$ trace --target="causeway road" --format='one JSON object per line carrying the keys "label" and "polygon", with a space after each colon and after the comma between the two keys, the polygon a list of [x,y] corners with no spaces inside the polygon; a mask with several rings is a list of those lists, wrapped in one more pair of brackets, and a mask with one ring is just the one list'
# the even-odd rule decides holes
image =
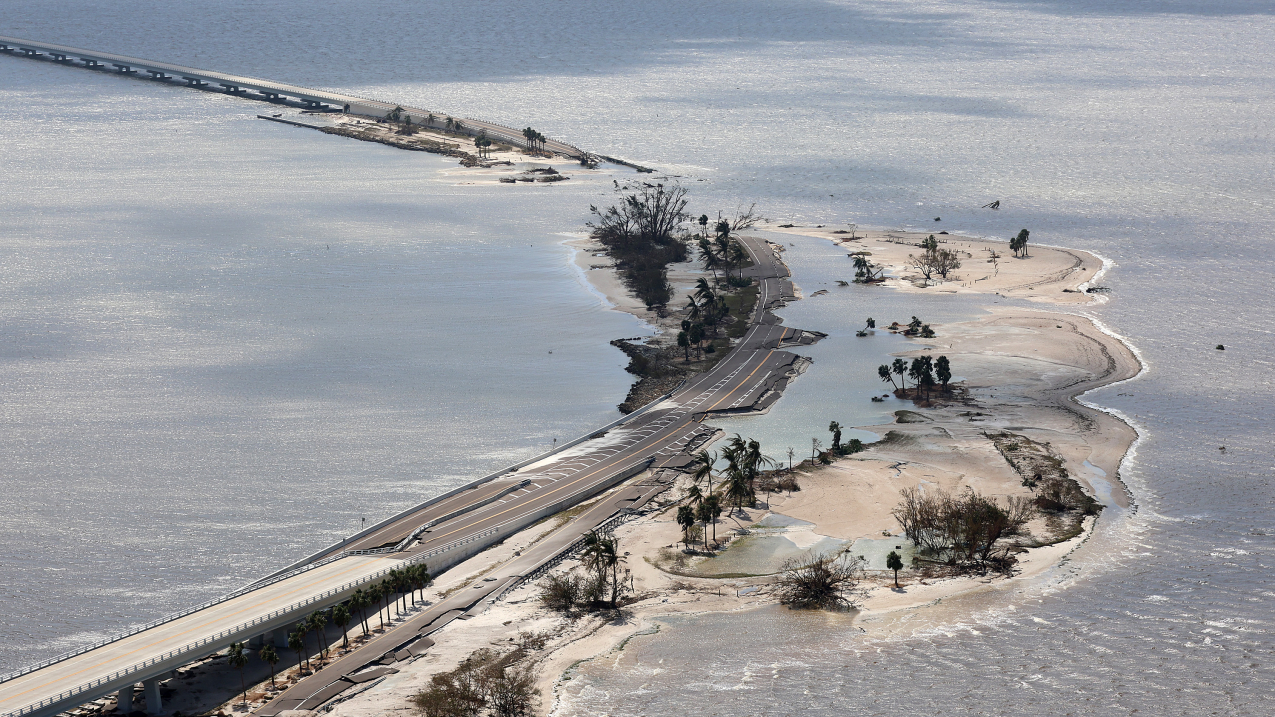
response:
{"label": "causeway road", "polygon": [[[172,63],[0,35],[0,53],[79,68],[170,85],[180,85],[257,100],[278,103],[292,98],[310,107],[327,106],[352,113],[385,118],[397,108],[418,120],[433,114],[440,117],[448,116],[443,112],[399,105],[391,102],[231,73],[194,68]],[[521,146],[528,144],[520,130],[484,120],[463,117],[465,134],[475,135],[484,129],[489,136]],[[544,149],[578,159],[584,154],[581,150],[565,142],[547,138],[542,145]]]}
{"label": "causeway road", "polygon": [[[598,487],[635,464],[674,464],[715,432],[701,423],[712,414],[753,410],[779,394],[774,387],[790,379],[796,356],[780,349],[784,346],[811,344],[823,334],[784,327],[770,310],[795,297],[786,267],[764,241],[750,237],[743,240],[755,264],[746,271],[759,281],[759,297],[750,328],[729,355],[708,372],[697,376],[673,395],[633,421],[559,454],[510,474],[505,480],[531,480],[525,489],[446,524],[433,527],[406,554],[430,550],[429,546],[484,532],[511,515],[570,497],[564,505],[596,492]],[[494,568],[484,580],[418,612],[390,630],[287,689],[255,713],[261,717],[273,717],[283,710],[313,710],[363,680],[365,676],[412,658],[434,643],[428,636],[454,619],[462,619],[480,610],[517,583],[534,574],[588,532],[602,525],[625,509],[636,509],[669,486],[658,481],[645,481],[623,487],[521,554]],[[412,531],[420,519],[409,516],[363,539],[363,545],[384,544]]]}
{"label": "causeway road", "polygon": [[[692,452],[716,433],[702,421],[715,413],[746,412],[770,405],[793,374],[798,357],[782,348],[814,342],[821,334],[783,327],[770,310],[794,297],[786,268],[764,241],[750,238],[743,240],[755,263],[748,271],[760,282],[759,300],[749,329],[731,352],[710,371],[695,377],[670,397],[629,420],[566,449],[417,510],[318,556],[308,565],[180,617],[0,681],[0,716],[46,717],[140,681],[161,679],[178,666],[234,642],[286,628],[309,612],[343,600],[357,587],[379,580],[388,567],[422,561],[435,573],[546,517],[577,504],[653,467],[686,465]],[[497,567],[483,581],[440,602],[288,689],[259,712],[266,716],[304,704],[310,710],[355,683],[346,678],[376,665],[385,667],[427,648],[425,635],[489,601],[556,558],[588,532],[667,489],[668,484],[645,477],[625,485],[528,550]]]}

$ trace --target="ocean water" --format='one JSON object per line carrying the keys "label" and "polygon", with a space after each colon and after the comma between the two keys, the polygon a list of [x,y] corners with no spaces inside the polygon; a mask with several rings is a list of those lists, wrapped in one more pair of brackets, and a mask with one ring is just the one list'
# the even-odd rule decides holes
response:
{"label": "ocean water", "polygon": [[[1033,713],[1263,714],[1271,690],[1273,497],[1271,184],[1275,18],[1268,3],[1027,0],[880,2],[785,1],[513,4],[310,3],[138,3],[112,6],[2,0],[3,32],[350,91],[538,129],[579,146],[659,166],[691,185],[697,213],[757,204],[762,215],[802,223],[938,229],[1005,238],[1026,226],[1036,241],[1093,250],[1112,260],[1110,302],[1082,309],[1136,346],[1148,367],[1143,377],[1087,397],[1130,418],[1144,436],[1120,473],[1136,507],[1105,512],[1096,535],[1055,571],[1031,585],[934,607],[913,632],[886,640],[846,619],[774,611],[693,618],[631,643],[619,657],[583,665],[564,689],[560,714],[681,714],[690,703],[717,714]],[[259,104],[0,57],[3,224],[0,233],[3,540],[0,666],[10,667],[219,592],[329,541],[366,512],[383,514],[606,418],[628,384],[608,339],[642,332],[636,322],[606,310],[569,269],[559,233],[581,229],[589,203],[604,201],[610,175],[528,196],[461,184],[445,162],[253,121]],[[829,342],[783,402],[803,400],[801,386],[860,371]],[[837,333],[849,319],[819,316],[818,298],[792,306],[791,324]],[[858,409],[860,397],[821,408],[812,428]]]}

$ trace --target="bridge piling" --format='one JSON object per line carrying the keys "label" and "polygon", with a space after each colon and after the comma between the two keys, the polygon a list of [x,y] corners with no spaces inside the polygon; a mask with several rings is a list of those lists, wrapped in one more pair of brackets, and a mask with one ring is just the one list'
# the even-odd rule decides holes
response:
{"label": "bridge piling", "polygon": [[145,696],[146,710],[149,715],[163,715],[161,696],[159,682],[161,677],[155,677],[143,682]]}
{"label": "bridge piling", "polygon": [[117,710],[122,716],[126,716],[132,711],[134,696],[134,685],[130,684],[118,690],[117,697]]}

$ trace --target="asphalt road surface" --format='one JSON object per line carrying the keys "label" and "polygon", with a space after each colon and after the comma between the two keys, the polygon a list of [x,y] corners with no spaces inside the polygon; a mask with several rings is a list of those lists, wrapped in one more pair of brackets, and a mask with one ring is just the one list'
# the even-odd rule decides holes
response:
{"label": "asphalt road surface", "polygon": [[[430,563],[431,557],[467,544],[502,539],[535,516],[567,508],[615,483],[618,476],[635,474],[649,466],[684,465],[690,452],[714,432],[701,422],[712,414],[753,410],[774,401],[792,373],[797,356],[781,348],[816,341],[820,334],[783,327],[770,310],[793,296],[786,269],[762,240],[744,239],[755,265],[746,271],[759,281],[759,299],[750,328],[730,353],[710,371],[693,378],[675,394],[635,418],[568,449],[412,513],[315,559],[332,561],[0,684],[0,714],[7,714],[124,669],[197,643],[213,645],[225,631],[297,603],[312,600],[408,559]],[[428,634],[484,605],[509,587],[553,560],[588,532],[606,523],[626,508],[639,507],[669,486],[654,479],[640,479],[629,482],[528,550],[494,569],[483,581],[421,611],[375,639],[285,691],[258,712],[269,717],[283,709],[314,708],[354,684],[348,676],[405,659],[428,647]],[[416,534],[403,551],[336,557],[343,552],[393,548]],[[102,694],[77,691],[39,714]]]}

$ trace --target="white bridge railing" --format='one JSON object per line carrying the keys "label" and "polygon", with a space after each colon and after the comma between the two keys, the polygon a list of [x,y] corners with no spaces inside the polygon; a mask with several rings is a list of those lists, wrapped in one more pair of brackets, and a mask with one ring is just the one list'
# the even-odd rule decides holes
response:
{"label": "white bridge railing", "polygon": [[[78,696],[104,685],[118,683],[121,679],[144,671],[148,668],[192,653],[211,644],[219,643],[233,636],[242,634],[254,627],[269,622],[350,591],[384,576],[396,568],[386,568],[297,602],[262,615],[151,658],[77,686],[5,714],[3,717],[20,717]],[[402,561],[402,565],[415,563],[425,559],[422,554]]]}

